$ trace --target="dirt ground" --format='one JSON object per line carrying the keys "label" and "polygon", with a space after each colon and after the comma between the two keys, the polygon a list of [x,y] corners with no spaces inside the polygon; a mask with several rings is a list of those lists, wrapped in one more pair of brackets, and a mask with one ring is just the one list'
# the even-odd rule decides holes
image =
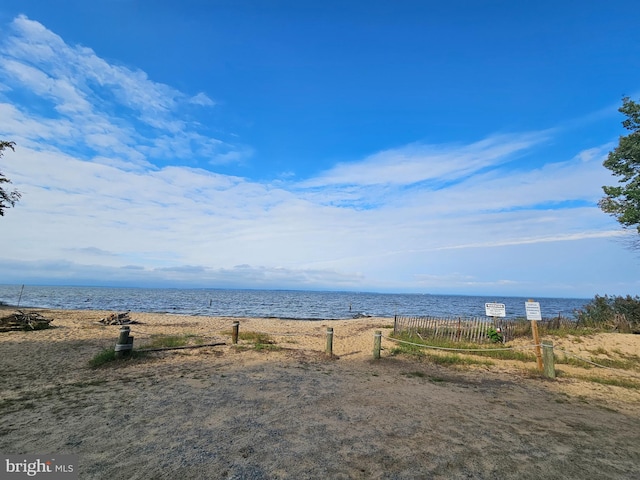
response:
{"label": "dirt ground", "polygon": [[[618,372],[558,365],[559,379],[548,380],[535,373],[535,363],[494,361],[493,365],[454,367],[438,366],[426,359],[391,354],[395,344],[387,338],[393,319],[374,318],[334,321],[300,321],[269,319],[239,319],[241,332],[269,332],[278,348],[257,350],[244,341],[234,347],[229,336],[233,319],[152,314],[130,314],[139,324],[131,326],[136,348],[148,343],[152,334],[190,334],[227,345],[150,353],[146,357],[92,369],[87,362],[104,348],[113,348],[120,327],[97,324],[110,311],[39,311],[53,320],[55,328],[41,331],[0,333],[0,454],[78,454],[80,479],[579,479],[640,479],[640,389],[600,384],[576,377],[614,376],[640,384],[640,370],[626,377]],[[640,354],[640,335],[604,334],[577,339],[553,339],[558,348],[591,358],[613,352],[629,357]],[[382,359],[372,359],[374,330],[384,331]],[[334,358],[325,355],[326,327],[334,328]]]}

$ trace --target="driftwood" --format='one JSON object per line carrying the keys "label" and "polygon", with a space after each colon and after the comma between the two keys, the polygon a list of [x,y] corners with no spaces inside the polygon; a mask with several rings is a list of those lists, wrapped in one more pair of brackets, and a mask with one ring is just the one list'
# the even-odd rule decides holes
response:
{"label": "driftwood", "polygon": [[25,312],[18,310],[10,315],[0,318],[0,332],[27,330],[37,330],[51,327],[50,324],[54,319],[48,319],[36,312]]}
{"label": "driftwood", "polygon": [[112,314],[98,321],[101,323],[107,325],[123,325],[138,324],[139,322],[132,320],[129,316],[129,311],[125,312],[116,314]]}

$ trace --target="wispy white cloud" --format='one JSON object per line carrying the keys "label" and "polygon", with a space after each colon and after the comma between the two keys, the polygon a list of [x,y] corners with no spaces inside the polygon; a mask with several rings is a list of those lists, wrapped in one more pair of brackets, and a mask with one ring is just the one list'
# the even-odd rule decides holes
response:
{"label": "wispy white cloud", "polygon": [[[576,208],[519,208],[529,200],[529,194],[508,190],[508,178],[502,178],[504,192],[471,181],[435,193],[416,190],[401,193],[402,198],[365,211],[343,206],[332,206],[314,201],[283,183],[277,187],[197,169],[175,166],[149,171],[133,171],[116,166],[83,161],[61,153],[40,152],[19,147],[20,163],[11,163],[7,172],[24,194],[22,204],[3,219],[4,233],[0,241],[4,255],[33,262],[86,262],[100,271],[107,268],[108,278],[124,278],[129,266],[137,266],[140,273],[130,280],[150,282],[154,276],[167,282],[195,282],[199,271],[202,284],[222,278],[245,279],[251,286],[267,279],[284,286],[286,275],[307,279],[298,285],[316,289],[338,284],[346,288],[373,287],[384,278],[384,283],[406,289],[427,285],[414,279],[416,272],[427,275],[444,275],[454,259],[470,258],[464,269],[473,280],[447,283],[463,289],[492,283],[476,269],[486,261],[488,249],[535,247],[557,243],[576,244],[591,240],[605,241],[619,232],[595,205]],[[534,203],[555,203],[561,190],[550,189],[545,197],[548,177],[532,175],[530,192],[539,192]],[[573,181],[574,168],[555,169],[556,181],[567,186]],[[334,275],[343,276],[342,282],[326,283]],[[516,185],[523,172],[511,176]],[[497,280],[515,280],[504,273]],[[578,198],[594,196],[588,190]],[[497,203],[490,198],[497,194],[501,199]],[[477,252],[473,258],[461,252]],[[244,269],[234,267],[243,264],[252,265]],[[114,255],[99,255],[95,252],[110,252]]]}
{"label": "wispy white cloud", "polygon": [[609,231],[596,231],[567,234],[560,234],[545,236],[539,236],[528,238],[523,237],[514,239],[497,240],[471,243],[467,244],[450,245],[438,247],[434,250],[450,250],[476,248],[474,249],[519,245],[546,243],[555,242],[573,242],[586,239],[597,239],[606,238],[623,237],[627,235],[623,230],[611,230]]}
{"label": "wispy white cloud", "polygon": [[[180,115],[187,105],[214,106],[214,102],[203,92],[193,95],[188,95],[169,86],[149,79],[145,72],[120,65],[114,65],[97,56],[91,48],[71,45],[36,21],[20,16],[13,21],[0,46],[0,80],[4,87],[5,102],[0,95],[0,107],[12,115],[2,127],[2,134],[20,134],[20,126],[31,128],[35,122],[40,127],[35,130],[48,139],[50,146],[67,148],[71,144],[86,157],[114,157],[143,166],[160,161],[207,162],[223,159],[227,162],[242,160],[249,150],[204,133],[200,124],[186,120]],[[16,92],[27,93],[33,98],[35,108],[29,112],[12,107],[10,100]],[[47,124],[56,131],[47,131]]]}
{"label": "wispy white cloud", "polygon": [[202,106],[207,107],[215,106],[215,102],[211,99],[203,92],[199,92],[199,93],[189,99],[189,102],[193,104]]}
{"label": "wispy white cloud", "polygon": [[548,134],[544,132],[513,135],[498,135],[467,145],[452,145],[448,146],[412,144],[400,148],[379,152],[359,162],[339,164],[333,168],[308,181],[301,182],[301,187],[324,187],[332,185],[352,185],[359,186],[382,185],[409,185],[429,181],[445,182],[464,178],[483,169],[496,166],[513,159],[513,155],[544,140]]}
{"label": "wispy white cloud", "polygon": [[[297,269],[301,271],[340,271],[359,280],[374,265],[392,264],[400,258],[434,257],[440,251],[466,250],[600,238],[616,234],[597,207],[545,209],[506,209],[529,196],[506,195],[497,206],[491,200],[481,201],[499,191],[490,184],[483,190],[462,184],[429,197],[430,204],[423,203],[425,193],[419,190],[403,193],[404,201],[388,203],[379,208],[366,211],[343,207],[328,206],[308,200],[294,191],[197,169],[173,166],[153,171],[130,172],[113,166],[81,161],[69,156],[22,149],[20,167],[9,172],[25,194],[19,214],[6,217],[8,230],[3,240],[17,258],[69,259],[70,248],[116,253],[100,261],[104,266],[141,265],[148,271],[161,266],[168,268],[190,265],[205,268],[230,269],[242,263],[271,268]],[[558,182],[570,183],[575,169],[553,170]],[[544,191],[548,177],[532,175],[532,191]],[[541,194],[536,200],[554,203],[557,192],[551,188],[547,197]],[[29,225],[40,225],[36,232],[25,235]],[[521,172],[511,177],[512,182],[522,176]],[[42,246],[42,235],[48,238],[47,244]]]}

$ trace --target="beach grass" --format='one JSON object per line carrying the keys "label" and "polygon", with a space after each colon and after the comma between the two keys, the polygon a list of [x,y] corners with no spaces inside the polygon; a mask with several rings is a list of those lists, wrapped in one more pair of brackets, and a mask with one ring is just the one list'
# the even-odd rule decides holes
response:
{"label": "beach grass", "polygon": [[614,349],[610,352],[600,346],[591,350],[586,351],[596,357],[582,358],[577,356],[567,355],[556,355],[556,363],[563,364],[589,369],[596,367],[591,362],[600,366],[609,368],[613,368],[621,370],[635,370],[640,371],[640,356],[632,354],[625,354],[619,350]]}
{"label": "beach grass", "polygon": [[144,348],[170,348],[177,347],[186,346],[188,342],[191,337],[187,335],[159,335],[157,336],[153,335],[150,343],[146,344]]}
{"label": "beach grass", "polygon": [[[268,333],[252,331],[240,331],[238,334],[238,340],[246,343],[245,344],[236,345],[235,348],[240,349],[246,349],[248,344],[252,345],[252,348],[258,351],[277,351],[283,348],[275,343],[277,342]],[[229,331],[225,331],[221,334],[231,336],[233,332]],[[289,343],[296,343],[294,341]]]}
{"label": "beach grass", "polygon": [[624,388],[637,390],[640,389],[640,381],[636,381],[628,379],[614,378],[601,377],[593,376],[587,376],[585,377],[578,377],[598,384],[616,386]]}
{"label": "beach grass", "polygon": [[[436,356],[441,357],[438,361],[442,364],[452,363],[481,364],[493,364],[489,363],[469,360],[465,357],[472,356],[487,357],[502,360],[515,360],[523,362],[530,362],[536,360],[535,354],[531,352],[525,352],[518,350],[514,350],[506,346],[502,347],[492,344],[485,347],[475,344],[471,344],[463,342],[453,342],[442,339],[425,339],[420,337],[401,334],[392,337],[407,343],[400,343],[392,351],[393,354],[404,354],[421,356],[428,355],[432,357]],[[444,353],[442,349],[450,349],[461,350],[454,353],[450,352]],[[460,359],[454,360],[462,355],[464,356],[465,360]],[[433,354],[437,351],[442,353]]]}
{"label": "beach grass", "polygon": [[555,370],[558,377],[575,379],[594,383],[602,385],[618,387],[633,390],[640,390],[640,380],[635,380],[627,378],[613,377],[606,377],[594,375],[582,375],[562,370]]}
{"label": "beach grass", "polygon": [[132,350],[129,356],[121,358],[116,358],[114,349],[111,347],[104,349],[96,354],[94,357],[89,360],[89,366],[94,369],[128,360],[135,359],[143,358],[145,356],[145,352],[137,350]]}
{"label": "beach grass", "polygon": [[[500,360],[511,360],[525,363],[536,362],[536,356],[531,347],[526,350],[513,349],[507,346],[502,347],[495,344],[483,346],[461,342],[454,342],[442,339],[425,338],[413,335],[401,334],[392,337],[407,343],[400,343],[390,351],[393,355],[402,354],[421,357],[427,356],[435,363],[441,365],[467,364],[471,365],[478,362],[473,362],[469,357],[485,357]],[[633,354],[624,354],[618,350],[611,353],[599,345],[598,347],[587,351],[596,356],[583,359],[570,355],[556,354],[554,362],[588,370],[595,367],[591,362],[604,367],[629,371],[640,370],[640,356]],[[444,352],[439,349],[469,350],[470,351]]]}

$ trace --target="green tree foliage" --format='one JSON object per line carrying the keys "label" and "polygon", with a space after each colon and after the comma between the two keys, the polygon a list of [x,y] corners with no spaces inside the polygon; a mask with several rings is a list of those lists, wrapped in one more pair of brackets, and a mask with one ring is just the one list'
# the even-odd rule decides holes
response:
{"label": "green tree foliage", "polygon": [[[14,207],[16,202],[20,199],[21,195],[17,190],[9,191],[5,190],[1,185],[7,183],[11,183],[11,181],[7,178],[0,172],[0,216],[4,216],[4,210],[7,208]],[[8,141],[0,141],[0,157],[2,157],[5,149],[9,149],[14,150],[15,143]]]}
{"label": "green tree foliage", "polygon": [[611,170],[614,176],[619,177],[619,186],[603,186],[605,197],[600,200],[599,205],[603,211],[615,217],[619,223],[625,227],[635,226],[640,234],[640,103],[633,102],[630,98],[625,97],[619,111],[627,117],[622,123],[625,128],[631,132],[629,135],[620,137],[618,146],[610,152],[603,164],[607,169]]}

